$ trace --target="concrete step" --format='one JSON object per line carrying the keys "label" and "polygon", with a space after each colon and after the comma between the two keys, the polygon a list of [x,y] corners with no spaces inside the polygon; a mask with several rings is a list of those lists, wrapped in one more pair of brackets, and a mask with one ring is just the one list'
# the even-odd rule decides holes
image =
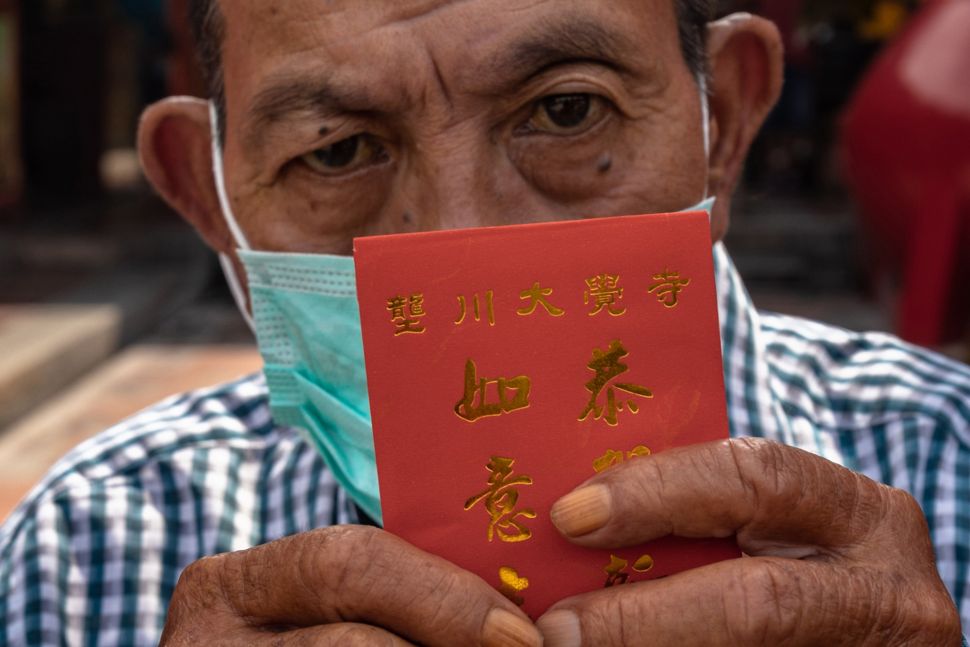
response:
{"label": "concrete step", "polygon": [[120,309],[111,305],[28,305],[0,306],[0,356],[4,357],[0,365],[0,430],[4,427],[82,375],[100,362],[119,346],[123,316]]}
{"label": "concrete step", "polygon": [[[181,245],[181,258],[162,261],[145,258],[116,258],[109,247],[103,249],[104,265],[100,266],[93,262],[61,265],[52,263],[38,265],[16,264],[3,268],[10,278],[0,290],[0,381],[0,430],[11,424],[125,345],[156,329],[161,322],[189,303],[201,293],[215,268],[213,256],[193,238],[182,237],[191,242]],[[173,246],[182,239],[177,238],[165,244]],[[17,296],[33,298],[27,302]],[[97,256],[95,249],[88,255]]]}
{"label": "concrete step", "polygon": [[254,345],[211,346],[137,345],[129,348],[106,362],[73,385],[0,434],[0,519],[5,518],[17,503],[57,460],[78,444],[120,421],[170,395],[223,382],[259,370],[262,362]]}

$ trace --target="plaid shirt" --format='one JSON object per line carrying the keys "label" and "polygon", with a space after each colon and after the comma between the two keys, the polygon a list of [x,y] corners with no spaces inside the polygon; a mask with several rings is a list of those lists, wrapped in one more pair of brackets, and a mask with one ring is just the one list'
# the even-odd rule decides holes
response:
{"label": "plaid shirt", "polygon": [[[57,464],[0,529],[0,645],[155,645],[163,627],[167,605],[182,569],[201,556],[242,549],[313,528],[357,521],[355,507],[300,432],[272,424],[263,378],[254,375],[233,383],[171,398],[79,446]],[[791,317],[756,312],[723,247],[715,248],[728,410],[732,435],[765,437],[805,449],[913,494],[925,510],[936,549],[939,572],[961,609],[965,632],[970,618],[970,369],[882,334],[857,334]]]}

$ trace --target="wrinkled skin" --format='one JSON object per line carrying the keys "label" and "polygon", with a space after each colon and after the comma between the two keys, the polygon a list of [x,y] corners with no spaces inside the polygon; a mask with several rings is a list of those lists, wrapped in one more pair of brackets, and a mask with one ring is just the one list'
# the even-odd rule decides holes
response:
{"label": "wrinkled skin", "polygon": [[[223,51],[226,85],[225,162],[229,200],[247,237],[255,249],[349,254],[354,236],[683,209],[709,193],[718,197],[711,238],[718,241],[726,230],[731,198],[749,144],[779,94],[781,57],[778,35],[770,23],[739,15],[709,26],[712,149],[704,154],[698,84],[681,57],[673,5],[667,0],[536,0],[290,0],[286,3],[222,0],[227,30]],[[760,441],[736,440],[665,452],[607,472],[557,503],[551,515],[563,534],[582,545],[616,549],[672,533],[687,537],[736,537],[748,557],[658,581],[618,587],[562,601],[535,624],[479,578],[379,530],[355,527],[319,529],[247,551],[202,559],[185,570],[174,595],[162,644],[525,645],[545,645],[959,645],[960,619],[937,574],[925,519],[913,498],[798,450]],[[210,127],[206,102],[185,98],[166,100],[146,110],[139,134],[143,165],[153,184],[215,250],[233,255],[234,244],[220,210],[211,172]]]}

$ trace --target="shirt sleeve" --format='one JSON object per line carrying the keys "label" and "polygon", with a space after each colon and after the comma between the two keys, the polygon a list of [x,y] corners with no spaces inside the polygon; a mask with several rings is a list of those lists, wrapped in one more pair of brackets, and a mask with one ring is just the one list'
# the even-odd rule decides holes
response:
{"label": "shirt sleeve", "polygon": [[163,567],[162,560],[166,532],[157,510],[137,485],[122,481],[111,488],[100,482],[83,482],[56,493],[49,491],[22,505],[0,532],[0,644],[14,647],[24,645],[157,645],[164,622],[167,603],[181,569]]}
{"label": "shirt sleeve", "polygon": [[64,507],[51,502],[44,503],[32,502],[22,505],[4,528],[0,554],[0,644],[11,645],[68,644],[67,633],[69,607],[75,607],[75,602],[67,600],[71,580],[81,575],[80,563],[90,564],[90,555],[80,556],[71,550],[66,530],[69,520]]}

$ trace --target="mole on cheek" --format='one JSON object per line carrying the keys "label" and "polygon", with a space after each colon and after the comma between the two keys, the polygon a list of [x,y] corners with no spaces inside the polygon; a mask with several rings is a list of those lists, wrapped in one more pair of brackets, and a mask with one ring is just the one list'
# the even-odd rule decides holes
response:
{"label": "mole on cheek", "polygon": [[402,220],[404,224],[408,224],[408,225],[412,224],[413,220],[413,215],[409,212],[407,211],[402,214]]}
{"label": "mole on cheek", "polygon": [[609,171],[612,167],[613,160],[610,154],[606,153],[601,157],[597,163],[596,168],[599,173],[603,174]]}

